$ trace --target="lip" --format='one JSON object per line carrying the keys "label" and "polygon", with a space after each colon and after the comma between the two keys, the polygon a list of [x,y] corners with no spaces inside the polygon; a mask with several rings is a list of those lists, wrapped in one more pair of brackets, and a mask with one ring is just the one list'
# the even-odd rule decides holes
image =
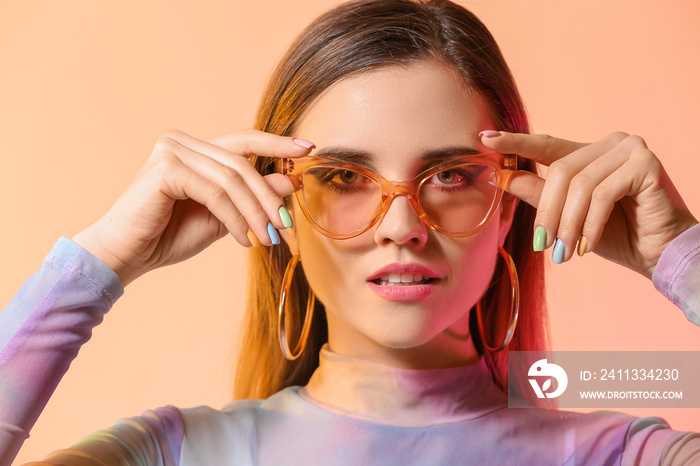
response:
{"label": "lip", "polygon": [[441,279],[441,274],[433,269],[417,263],[392,263],[381,268],[374,272],[367,280],[370,282],[379,278],[383,275],[390,274],[402,274],[400,273],[423,275],[423,276],[437,279]]}
{"label": "lip", "polygon": [[[425,299],[431,295],[440,282],[442,275],[433,269],[416,263],[409,263],[405,264],[397,263],[392,263],[376,271],[368,278],[367,283],[370,289],[382,298],[391,301],[404,302],[419,301]],[[373,282],[383,275],[392,274],[403,274],[401,273],[409,274],[420,275],[434,279],[429,283],[414,285],[403,285],[399,286],[385,285],[379,285]]]}

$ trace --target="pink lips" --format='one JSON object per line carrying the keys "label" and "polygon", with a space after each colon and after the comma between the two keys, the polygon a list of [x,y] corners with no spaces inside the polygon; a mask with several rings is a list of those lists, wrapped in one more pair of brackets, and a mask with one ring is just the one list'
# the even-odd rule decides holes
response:
{"label": "pink lips", "polygon": [[[406,302],[423,300],[429,296],[434,290],[440,280],[440,274],[432,269],[416,263],[403,264],[399,263],[392,263],[378,270],[370,276],[367,282],[370,289],[382,298],[392,301]],[[379,284],[374,282],[379,280]]]}

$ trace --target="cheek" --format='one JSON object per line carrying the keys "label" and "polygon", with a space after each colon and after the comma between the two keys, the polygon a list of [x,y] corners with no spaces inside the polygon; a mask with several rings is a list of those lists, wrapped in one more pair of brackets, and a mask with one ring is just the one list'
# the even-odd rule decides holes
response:
{"label": "cheek", "polygon": [[485,292],[492,281],[492,276],[495,269],[498,256],[497,250],[498,244],[498,230],[496,222],[492,222],[488,227],[475,236],[465,240],[466,244],[455,245],[455,250],[450,254],[455,258],[460,258],[454,268],[455,285],[460,291],[460,298],[470,303],[475,303]]}
{"label": "cheek", "polygon": [[354,258],[358,254],[353,254],[351,248],[347,247],[352,240],[337,241],[329,239],[317,232],[299,210],[295,207],[294,211],[295,233],[295,245],[301,257],[304,272],[318,300],[322,302],[327,308],[335,308],[342,294],[349,292],[349,278],[352,274],[350,268]]}

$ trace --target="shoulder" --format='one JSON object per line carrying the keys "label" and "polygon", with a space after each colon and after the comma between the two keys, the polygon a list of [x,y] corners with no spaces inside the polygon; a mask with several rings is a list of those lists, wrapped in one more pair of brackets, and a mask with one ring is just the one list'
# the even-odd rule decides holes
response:
{"label": "shoulder", "polygon": [[504,436],[518,437],[517,445],[529,445],[533,454],[545,450],[559,453],[555,455],[566,460],[564,464],[617,464],[624,465],[651,464],[690,464],[688,460],[700,461],[700,434],[673,431],[663,419],[656,417],[647,417],[641,418],[613,411],[600,411],[588,413],[531,408],[504,410],[498,414],[511,419],[505,425]]}
{"label": "shoulder", "polygon": [[512,454],[521,457],[526,456],[535,461],[538,456],[550,457],[552,464],[615,464],[624,449],[628,427],[636,418],[624,414],[611,412],[582,413],[567,411],[529,407],[506,407],[493,415],[490,424],[499,428],[499,435],[502,439],[501,444],[513,450]]}
{"label": "shoulder", "polygon": [[220,431],[222,429],[241,429],[252,428],[252,424],[271,414],[293,410],[293,406],[299,402],[298,387],[294,386],[282,390],[266,399],[247,399],[231,402],[220,409],[216,409],[206,406],[201,406],[179,410],[181,411],[184,423],[188,426],[188,432],[197,429]]}
{"label": "shoulder", "polygon": [[181,410],[184,427],[184,437],[182,443],[182,464],[255,464],[257,453],[255,446],[259,444],[259,433],[266,429],[266,425],[275,423],[288,414],[299,401],[296,387],[289,387],[273,395],[267,399],[250,399],[234,401],[219,410],[206,406],[195,407]]}
{"label": "shoulder", "polygon": [[[468,453],[474,457],[516,459],[525,464],[688,464],[700,456],[700,438],[697,434],[672,431],[661,418],[640,418],[616,412],[583,413],[532,408],[506,408],[470,421],[424,429],[386,428],[352,420],[341,425],[319,414],[299,395],[298,387],[290,387],[264,400],[257,399],[236,401],[219,410],[204,406],[180,410],[183,426],[181,465],[200,464],[256,464],[268,459],[285,443],[285,455],[308,457],[309,450],[308,437],[327,445],[334,444],[345,452],[353,444],[356,453],[361,454],[358,442],[374,452],[372,445],[402,445],[410,451],[418,437],[436,447],[443,446],[450,458]],[[392,458],[406,456],[391,448],[388,453]],[[342,438],[337,436],[339,425],[344,433]],[[457,437],[471,440],[455,442]],[[493,450],[493,445],[498,445],[497,452]],[[330,449],[327,454],[338,454]]]}

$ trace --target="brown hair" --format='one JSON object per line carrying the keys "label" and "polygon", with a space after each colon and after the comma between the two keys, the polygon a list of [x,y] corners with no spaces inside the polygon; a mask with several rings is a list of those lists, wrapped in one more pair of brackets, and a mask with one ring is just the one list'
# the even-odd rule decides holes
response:
{"label": "brown hair", "polygon": [[[497,128],[505,131],[527,133],[529,129],[525,110],[511,74],[494,39],[484,25],[469,11],[447,0],[364,0],[342,4],[319,17],[295,41],[273,74],[263,98],[256,121],[256,129],[287,136],[293,134],[295,124],[311,103],[327,88],[343,78],[382,67],[432,59],[447,65],[461,74],[470,88],[484,97],[490,106],[491,118]],[[265,398],[288,386],[306,384],[318,364],[318,352],[327,339],[326,319],[322,304],[317,302],[307,348],[298,360],[290,362],[283,357],[277,338],[277,308],[282,276],[292,254],[283,242],[279,246],[251,248],[249,266],[249,295],[234,389],[234,398]],[[546,350],[547,332],[544,298],[543,255],[532,253],[534,209],[520,201],[504,246],[513,258],[521,278],[520,319],[509,350]],[[472,311],[470,324],[477,348],[485,357],[495,382],[503,388],[507,386],[507,351],[493,353],[484,348],[479,338]],[[510,300],[508,280],[498,280],[481,299],[487,315],[502,315]],[[300,274],[294,281],[297,286],[295,301],[297,321],[302,319],[309,287],[304,275]],[[257,157],[252,161],[262,174],[273,171],[274,158]],[[510,383],[522,396],[532,401],[531,390],[521,390],[526,385],[524,379]],[[500,260],[493,277],[508,276]],[[521,159],[519,168],[534,171],[534,163]]]}

